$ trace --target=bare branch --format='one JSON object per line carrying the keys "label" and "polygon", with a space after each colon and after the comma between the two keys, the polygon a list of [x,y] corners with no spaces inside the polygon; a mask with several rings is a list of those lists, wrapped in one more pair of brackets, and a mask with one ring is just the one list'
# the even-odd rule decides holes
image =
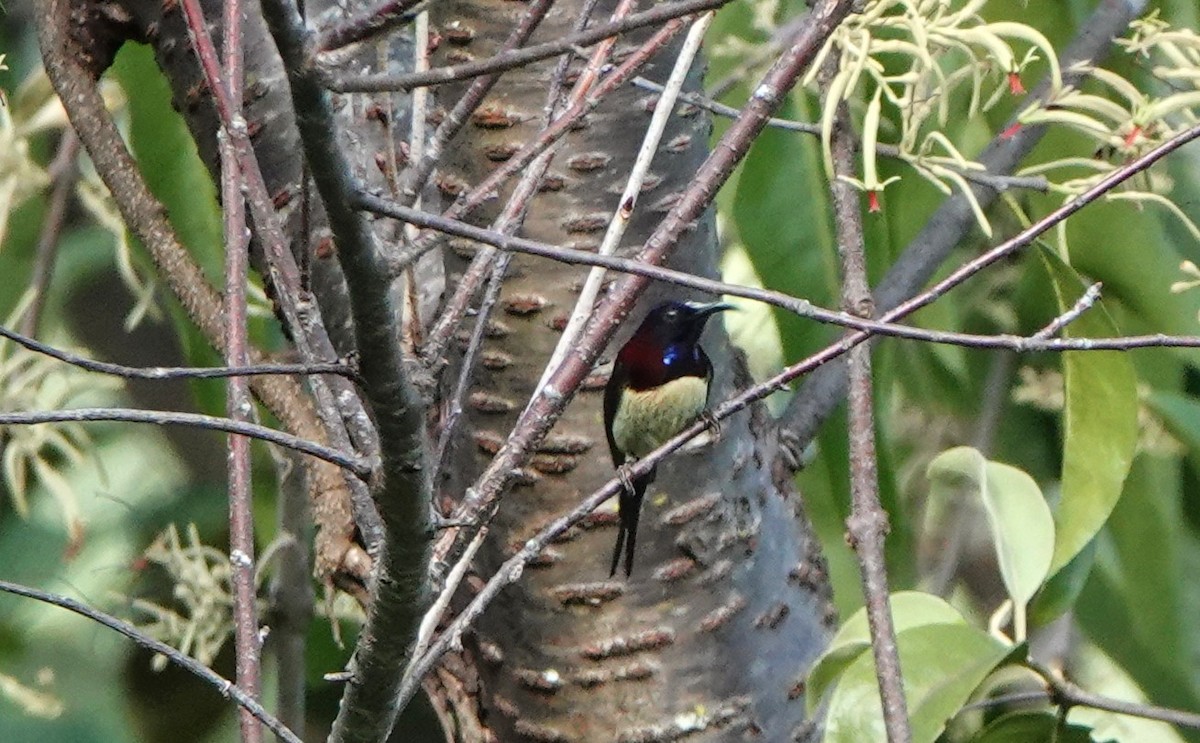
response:
{"label": "bare branch", "polygon": [[316,51],[327,51],[347,46],[386,32],[391,29],[412,21],[427,0],[382,0],[371,7],[361,10],[320,33],[316,40]]}
{"label": "bare branch", "polygon": [[43,411],[0,412],[0,425],[29,425],[60,422],[129,422],[162,425],[182,425],[237,434],[287,447],[339,466],[364,479],[371,477],[372,470],[369,464],[358,458],[278,430],[256,424],[205,415],[179,412],[118,408],[78,408]]}
{"label": "bare branch", "polygon": [[[714,11],[709,11],[693,21],[675,62],[666,87],[662,91],[619,200],[617,210],[609,224],[597,253],[604,256],[614,255],[632,217],[647,174],[657,152],[667,123],[708,28],[714,17]],[[572,312],[539,381],[538,387],[546,383],[582,330],[592,311],[603,284],[605,273],[603,268],[596,267],[589,272]]]}
{"label": "bare branch", "polygon": [[425,545],[423,529],[431,496],[425,426],[425,410],[405,367],[398,335],[399,317],[392,300],[392,286],[383,257],[365,217],[351,206],[354,184],[327,94],[309,64],[309,37],[294,4],[285,0],[262,0],[263,14],[287,71],[294,110],[304,113],[296,119],[313,180],[324,204],[348,289],[366,396],[375,415],[381,449],[383,482],[378,496],[385,529],[367,622],[359,639],[354,674],[348,685],[330,738],[335,741],[383,740],[391,729],[399,710],[395,695],[406,653],[426,598],[421,593]]}
{"label": "bare branch", "polygon": [[332,374],[358,380],[357,370],[347,364],[336,362],[309,364],[258,364],[235,367],[133,367],[86,358],[42,342],[0,325],[0,336],[16,343],[31,351],[48,356],[85,370],[130,379],[160,380],[183,379],[208,379],[270,375],[299,375]]}
{"label": "bare branch", "polygon": [[[228,437],[227,474],[230,576],[232,589],[236,679],[238,686],[257,699],[261,696],[261,644],[256,597],[254,533],[250,449],[249,438],[234,434]],[[235,149],[225,128],[218,136],[221,168],[221,188],[225,250],[224,295],[225,325],[225,362],[231,367],[248,365],[247,314],[246,287],[248,276],[249,233],[243,190],[244,179]],[[231,120],[241,122],[244,81],[241,8],[239,0],[224,0],[224,80],[212,81],[214,89],[223,87],[232,103]],[[250,422],[254,411],[247,380],[243,377],[230,377],[227,381],[226,415],[239,423]],[[207,26],[198,0],[183,0],[184,11],[191,34],[203,33]],[[248,711],[243,710],[239,720],[242,743],[262,743],[262,730]]]}
{"label": "bare branch", "polygon": [[[317,305],[309,301],[301,310],[299,302],[305,284],[280,222],[250,139],[248,125],[241,113],[241,95],[234,99],[224,84],[215,46],[207,25],[193,23],[190,29],[203,75],[210,91],[222,126],[219,136],[231,143],[237,155],[235,167],[239,169],[245,186],[245,194],[259,239],[264,248],[271,282],[277,289],[275,296],[301,358],[310,363],[317,358],[334,356],[335,352]],[[356,445],[369,459],[378,456],[378,442],[359,392],[343,380],[312,377],[308,381],[317,405],[316,412],[331,443],[349,452]],[[348,479],[346,483],[357,526],[368,548],[374,548],[382,538],[382,528],[375,504],[361,481]],[[328,487],[315,479],[312,491],[320,493]],[[303,180],[307,193],[308,177]]]}
{"label": "bare branch", "polygon": [[[950,165],[945,166],[957,173],[967,180],[1001,191],[1011,188],[1019,188],[1045,192],[1049,189],[1049,182],[1044,176],[1016,176],[991,173]],[[742,112],[738,109],[721,103],[695,93],[686,92],[679,95],[681,100],[720,116],[736,119]],[[820,124],[769,117],[768,127],[819,136],[821,132]],[[883,143],[877,143],[875,149],[878,154],[891,158],[900,158],[902,153],[900,147]],[[641,77],[637,77],[632,82],[636,87],[655,92],[663,92],[664,86]]]}
{"label": "bare branch", "polygon": [[[50,0],[36,5],[39,38],[45,68],[80,140],[116,202],[127,225],[147,249],[168,286],[209,343],[224,353],[224,322],[221,298],[189,253],[179,241],[160,202],[153,196],[106,108],[88,60],[93,59],[71,33],[72,5],[66,0]],[[329,435],[298,381],[285,377],[263,375],[250,383],[255,394],[294,435],[312,442],[327,442]],[[305,457],[314,504],[348,497],[345,475],[325,461]],[[334,549],[318,551],[318,570],[324,577],[335,570],[348,548],[334,529]],[[210,86],[218,100],[224,96],[224,85]],[[327,523],[319,523],[318,542],[322,541]],[[257,362],[262,355],[253,351],[252,361]],[[243,164],[243,173],[254,172]]]}
{"label": "bare branch", "polygon": [[[762,302],[823,323],[859,330],[872,334],[918,341],[985,349],[1004,349],[1022,352],[1050,352],[1104,350],[1127,350],[1152,347],[1200,347],[1200,336],[1177,336],[1158,334],[1104,338],[1056,338],[1040,336],[1023,337],[1010,334],[987,335],[925,329],[879,320],[871,320],[816,306],[809,301],[771,290],[724,282],[626,258],[599,255],[591,252],[501,234],[492,230],[406,207],[366,193],[359,193],[355,201],[361,208],[450,235],[462,237],[507,251],[535,255],[570,264],[596,266],[622,273],[639,276],[713,294],[735,296]],[[1077,313],[1070,311],[1054,321],[1064,324],[1073,320]]]}
{"label": "bare branch", "polygon": [[[443,213],[443,217],[460,218],[481,204],[508,178],[533,166],[534,161],[555,146],[559,139],[569,131],[572,124],[597,106],[604,97],[621,84],[673,38],[683,27],[683,20],[673,19],[659,29],[591,90],[591,94],[574,102],[511,158],[494,170],[479,184]],[[475,258],[450,299],[446,302],[422,352],[427,366],[435,363],[442,355],[467,308],[468,304],[489,268],[488,262],[494,257],[489,250]],[[437,235],[432,235],[430,239],[422,240],[406,255],[399,257],[392,267],[393,271],[402,270],[420,255],[438,244]]]}
{"label": "bare branch", "polygon": [[302,743],[301,739],[267,711],[250,695],[230,681],[222,677],[203,664],[172,647],[146,635],[133,626],[113,616],[85,605],[71,598],[18,584],[0,580],[0,591],[36,600],[65,609],[90,619],[131,639],[139,646],[163,656],[210,685],[225,698],[231,699],[243,709],[260,721],[281,740],[287,743]]}
{"label": "bare branch", "polygon": [[[681,238],[688,225],[698,218],[745,153],[767,118],[780,104],[783,96],[812,61],[831,32],[850,11],[852,3],[841,0],[825,0],[817,3],[784,55],[767,74],[742,118],[734,124],[698,171],[695,180],[649,240],[641,258],[649,262],[660,262]],[[532,447],[546,434],[591,368],[607,341],[648,280],[630,275],[612,289],[573,353],[567,357],[542,391],[524,409],[505,444],[464,499],[457,514],[480,514],[485,522],[491,509]],[[435,549],[444,554],[458,555],[474,535],[469,530],[450,528]],[[639,460],[638,466],[658,461],[649,457]],[[694,435],[704,426],[692,426],[687,433]],[[682,435],[672,440],[677,447],[686,438]]]}
{"label": "bare branch", "polygon": [[[891,605],[883,542],[889,530],[888,516],[879,501],[870,344],[861,344],[850,350],[848,377],[849,393],[848,422],[851,513],[846,523],[848,540],[858,559],[885,728],[889,743],[908,743],[912,739]],[[856,173],[854,135],[851,130],[848,103],[838,102],[830,135],[833,171],[829,176],[836,235],[842,270],[842,304],[845,311],[868,318],[875,314],[867,274],[859,193],[846,179]],[[822,68],[823,87],[836,72],[836,60],[830,59]]]}
{"label": "bare branch", "polygon": [[[499,74],[478,76],[450,110],[434,132],[426,150],[417,160],[416,164],[407,166],[401,180],[400,188],[402,201],[407,207],[415,203],[442,154],[447,143],[454,137],[491,90],[499,79]],[[541,1],[530,4],[501,47],[501,52],[519,49],[538,27],[553,3]]]}
{"label": "bare branch", "polygon": [[550,42],[502,52],[491,58],[417,73],[356,76],[328,76],[326,83],[334,92],[370,92],[403,91],[425,86],[442,84],[487,74],[500,72],[566,53],[574,53],[578,48],[590,46],[628,31],[661,24],[666,21],[723,6],[731,0],[683,0],[679,2],[660,5],[651,10],[629,16],[623,20],[600,25]]}
{"label": "bare branch", "polygon": [[1163,707],[1155,705],[1129,702],[1091,693],[1057,674],[1053,670],[1035,662],[1029,661],[1025,665],[1038,674],[1049,687],[1047,694],[1051,702],[1067,709],[1074,706],[1083,706],[1136,717],[1164,722],[1183,728],[1200,729],[1200,714],[1193,712]]}
{"label": "bare branch", "polygon": [[1100,298],[1102,285],[1099,281],[1092,284],[1076,302],[1072,307],[1055,318],[1043,328],[1032,335],[1031,339],[1038,340],[1051,338],[1093,306]]}

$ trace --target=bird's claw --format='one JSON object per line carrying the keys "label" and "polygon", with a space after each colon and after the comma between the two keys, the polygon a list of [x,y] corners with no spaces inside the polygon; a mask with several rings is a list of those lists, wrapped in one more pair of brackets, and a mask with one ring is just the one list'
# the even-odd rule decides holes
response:
{"label": "bird's claw", "polygon": [[629,465],[622,465],[616,468],[617,477],[620,481],[625,492],[632,496],[636,493],[632,478],[629,471]]}
{"label": "bird's claw", "polygon": [[454,518],[445,516],[431,508],[428,525],[426,531],[428,536],[433,536],[447,529],[455,528],[470,527],[476,524],[475,519]]}
{"label": "bird's claw", "polygon": [[721,421],[717,419],[711,410],[705,409],[699,414],[699,418],[711,432],[714,440],[719,439],[721,434],[722,425]]}

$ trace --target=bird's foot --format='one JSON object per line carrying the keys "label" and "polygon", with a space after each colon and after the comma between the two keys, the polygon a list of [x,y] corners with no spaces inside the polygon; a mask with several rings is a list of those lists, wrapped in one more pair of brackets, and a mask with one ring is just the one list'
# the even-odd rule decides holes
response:
{"label": "bird's foot", "polygon": [[636,494],[636,492],[630,472],[630,466],[624,464],[616,468],[617,477],[620,481],[625,492],[632,496]]}
{"label": "bird's foot", "polygon": [[433,536],[447,529],[455,528],[470,527],[477,525],[476,519],[466,518],[456,518],[444,516],[435,509],[430,509],[429,523],[426,530],[428,536]]}
{"label": "bird's foot", "polygon": [[713,441],[718,440],[721,435],[722,423],[715,416],[711,410],[705,409],[698,416],[700,421],[704,422],[711,434]]}

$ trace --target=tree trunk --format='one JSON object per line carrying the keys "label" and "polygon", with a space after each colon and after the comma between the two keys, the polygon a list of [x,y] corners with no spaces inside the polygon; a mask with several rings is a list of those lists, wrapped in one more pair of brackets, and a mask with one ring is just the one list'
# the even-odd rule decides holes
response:
{"label": "tree trunk", "polygon": [[[759,405],[724,422],[715,443],[668,458],[646,497],[634,574],[629,580],[606,576],[617,525],[613,508],[604,510],[554,544],[482,617],[466,650],[445,662],[431,687],[458,720],[455,738],[509,741],[692,740],[805,740],[812,737],[802,698],[808,666],[826,644],[833,617],[825,570],[764,406]],[[438,490],[444,499],[455,501],[483,468],[528,399],[576,299],[584,270],[521,255],[512,261],[467,406],[466,418]],[[606,99],[581,127],[566,136],[524,221],[523,236],[594,250],[615,209],[656,98],[627,85]],[[247,116],[260,162],[299,261],[312,261],[313,290],[338,351],[349,350],[351,335],[343,283],[315,202],[303,209],[302,162],[283,70],[254,2],[246,2]],[[604,438],[599,377],[574,399],[518,486],[505,496],[473,570],[481,581],[540,528],[614,475]],[[434,180],[447,195],[478,181],[545,124],[546,98],[556,59],[507,72],[446,152]],[[112,0],[101,4],[129,13],[134,35],[152,42],[205,159],[215,174],[217,117],[203,86],[178,5],[160,0]],[[633,255],[690,180],[706,154],[711,123],[699,109],[681,104],[673,115],[619,253]],[[498,48],[526,7],[510,0],[439,0],[430,6],[435,65],[486,57]],[[360,179],[386,191],[387,158],[402,149],[408,95],[340,95],[346,143]],[[692,229],[673,256],[674,268],[716,276],[717,234],[711,212]],[[715,366],[714,403],[749,382],[743,361],[714,322],[704,344]],[[412,56],[410,34],[398,31],[338,57],[345,69],[403,63]],[[558,38],[571,31],[584,0],[558,0],[532,41]],[[449,292],[475,247],[451,240],[443,257]],[[664,82],[679,47],[670,45],[642,74]],[[319,27],[342,12],[308,1],[309,16]],[[436,87],[438,106],[450,108],[465,84]],[[398,225],[379,219],[380,244],[397,246]],[[659,285],[643,299],[643,309],[681,292]],[[472,218],[486,223],[508,196],[507,190]],[[434,300],[442,287],[436,271],[418,282]],[[649,35],[643,31],[621,38],[614,59]],[[220,18],[218,0],[203,0],[210,25]],[[614,1],[602,1],[592,23],[608,20]],[[440,388],[448,393],[459,370],[450,364]],[[699,90],[701,70],[696,66],[685,88]],[[370,2],[338,3],[357,10]]]}
{"label": "tree trunk", "polygon": [[[635,571],[631,580],[606,576],[617,525],[612,505],[549,549],[483,616],[464,665],[478,675],[481,693],[456,711],[482,720],[499,741],[672,740],[687,730],[704,730],[695,740],[789,740],[807,737],[802,690],[808,665],[825,644],[832,614],[821,560],[778,450],[765,408],[759,406],[724,423],[716,444],[678,454],[662,465],[645,501]],[[452,499],[475,479],[531,394],[573,308],[585,270],[519,255],[509,268],[494,329],[483,352],[496,362],[478,370],[467,414],[467,439],[454,454],[442,491]],[[524,221],[523,235],[537,240],[595,250],[613,214],[657,98],[628,85],[606,99],[579,130],[569,133]],[[504,498],[476,565],[482,580],[542,527],[614,475],[604,440],[599,380],[576,396],[534,460],[527,479]],[[443,163],[444,182],[474,184],[491,171],[497,158],[526,142],[544,125],[546,99],[556,59],[506,73],[482,107],[490,116],[464,128]],[[680,105],[672,117],[619,254],[634,255],[706,156],[711,121],[693,106]],[[519,13],[507,0],[465,0],[434,4],[431,22],[442,38],[434,66],[493,55]],[[693,229],[674,254],[673,267],[711,277],[716,274],[716,236],[711,212]],[[718,401],[749,381],[744,365],[722,332],[710,330],[705,343],[716,369],[712,399]],[[584,3],[560,1],[538,30],[534,43],[569,33]],[[679,50],[676,42],[641,74],[663,83]],[[642,300],[644,309],[681,292],[659,285]],[[640,32],[617,43],[616,60],[650,34]],[[438,87],[439,102],[451,106],[464,86]],[[462,259],[447,255],[450,280],[463,269]],[[592,16],[606,22],[615,3],[606,1]],[[701,71],[697,64],[685,88],[699,90]],[[581,454],[567,454],[566,442],[589,447]],[[494,118],[513,125],[495,128]]]}

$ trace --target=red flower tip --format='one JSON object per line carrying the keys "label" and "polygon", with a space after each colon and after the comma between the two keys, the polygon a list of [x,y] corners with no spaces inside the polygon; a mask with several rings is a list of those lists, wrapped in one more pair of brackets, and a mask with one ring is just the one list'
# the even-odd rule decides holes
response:
{"label": "red flower tip", "polygon": [[1007,77],[1010,93],[1015,96],[1020,95],[1024,95],[1026,92],[1018,72],[1008,72]]}
{"label": "red flower tip", "polygon": [[1004,140],[1010,139],[1018,133],[1023,125],[1017,122],[1011,125],[1000,134],[1000,138]]}
{"label": "red flower tip", "polygon": [[1128,132],[1124,139],[1124,146],[1127,148],[1131,148],[1138,139],[1145,133],[1142,126],[1134,125],[1129,133]]}
{"label": "red flower tip", "polygon": [[879,213],[882,209],[880,202],[879,192],[873,190],[868,192],[868,201],[869,213]]}

